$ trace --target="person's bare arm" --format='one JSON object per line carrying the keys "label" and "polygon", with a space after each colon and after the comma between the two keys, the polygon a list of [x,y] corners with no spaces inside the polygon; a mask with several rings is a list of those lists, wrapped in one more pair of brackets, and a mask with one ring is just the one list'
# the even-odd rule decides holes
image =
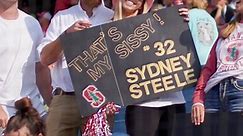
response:
{"label": "person's bare arm", "polygon": [[224,10],[224,8],[226,4],[225,0],[219,0],[216,6],[217,8],[217,10],[214,18],[216,22],[217,25],[222,25],[226,22],[223,22],[222,18],[222,14]]}
{"label": "person's bare arm", "polygon": [[41,63],[47,66],[50,65],[55,62],[60,58],[62,50],[62,48],[60,44],[60,39],[59,36],[56,40],[48,44],[43,48],[40,56],[41,60]]}
{"label": "person's bare arm", "polygon": [[216,7],[218,7],[214,18],[216,22],[217,25],[222,25],[223,24],[222,21],[221,17],[222,18],[223,7],[219,6]]}
{"label": "person's bare arm", "polygon": [[[60,35],[57,39],[52,42],[51,42],[45,46],[42,50],[40,55],[41,61],[41,63],[47,66],[50,65],[55,62],[61,57],[63,49],[62,48],[61,46]],[[63,33],[69,33],[78,31],[82,30],[91,26],[91,24],[89,22],[85,21],[78,21],[76,22]]]}
{"label": "person's bare arm", "polygon": [[36,83],[40,93],[42,96],[46,104],[49,106],[51,102],[52,97],[52,93],[51,78],[50,71],[48,67],[44,65],[43,65],[39,62],[37,62],[36,65]]}
{"label": "person's bare arm", "polygon": [[7,124],[8,120],[8,118],[7,114],[3,109],[1,105],[0,106],[0,127],[5,128]]}

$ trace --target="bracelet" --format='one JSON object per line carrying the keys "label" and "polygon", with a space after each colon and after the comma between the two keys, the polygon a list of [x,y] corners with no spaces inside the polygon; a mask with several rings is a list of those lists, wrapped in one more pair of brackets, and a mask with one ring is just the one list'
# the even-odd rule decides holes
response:
{"label": "bracelet", "polygon": [[204,104],[200,103],[195,103],[191,106],[193,107],[199,105],[204,107]]}

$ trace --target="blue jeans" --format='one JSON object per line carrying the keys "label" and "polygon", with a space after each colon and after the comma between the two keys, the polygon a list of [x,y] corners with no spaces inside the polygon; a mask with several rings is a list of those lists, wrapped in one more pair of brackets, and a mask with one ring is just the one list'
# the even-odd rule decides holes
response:
{"label": "blue jeans", "polygon": [[205,105],[206,111],[207,112],[211,113],[220,111],[231,112],[239,112],[243,111],[243,80],[234,78],[235,77],[230,77],[228,78],[223,80],[217,85],[210,90],[209,91],[206,95]]}

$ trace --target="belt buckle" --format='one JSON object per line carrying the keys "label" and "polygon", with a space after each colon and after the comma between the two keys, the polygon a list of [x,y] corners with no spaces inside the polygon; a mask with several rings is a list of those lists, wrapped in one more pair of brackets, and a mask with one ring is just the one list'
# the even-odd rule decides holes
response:
{"label": "belt buckle", "polygon": [[54,91],[54,95],[63,95],[64,92],[61,88],[57,87]]}

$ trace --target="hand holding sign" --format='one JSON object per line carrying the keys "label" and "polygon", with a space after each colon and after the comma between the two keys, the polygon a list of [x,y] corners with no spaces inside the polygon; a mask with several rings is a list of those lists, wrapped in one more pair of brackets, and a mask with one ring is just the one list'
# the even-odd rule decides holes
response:
{"label": "hand holding sign", "polygon": [[189,22],[187,21],[189,21],[189,17],[188,16],[189,12],[188,8],[180,8],[179,11],[179,15],[183,16],[185,21]]}
{"label": "hand holding sign", "polygon": [[66,30],[65,33],[69,33],[78,31],[82,30],[86,28],[88,28],[92,25],[91,24],[90,22],[86,20],[85,20],[80,21],[82,20],[76,22]]}

